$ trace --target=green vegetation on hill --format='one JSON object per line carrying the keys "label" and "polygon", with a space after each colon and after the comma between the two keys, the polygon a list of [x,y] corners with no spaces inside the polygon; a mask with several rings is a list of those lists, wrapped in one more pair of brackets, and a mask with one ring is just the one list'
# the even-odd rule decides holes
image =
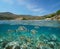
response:
{"label": "green vegetation on hill", "polygon": [[60,15],[60,10],[58,10],[58,11],[50,15],[50,17],[53,17],[57,15]]}
{"label": "green vegetation on hill", "polygon": [[55,13],[58,15],[60,15],[60,10],[59,10]]}
{"label": "green vegetation on hill", "polygon": [[59,10],[56,12],[48,15],[42,16],[37,16],[25,15],[18,15],[8,12],[6,12],[0,13],[0,20],[40,20],[48,18],[50,18],[54,20],[55,19],[60,19],[60,10]]}

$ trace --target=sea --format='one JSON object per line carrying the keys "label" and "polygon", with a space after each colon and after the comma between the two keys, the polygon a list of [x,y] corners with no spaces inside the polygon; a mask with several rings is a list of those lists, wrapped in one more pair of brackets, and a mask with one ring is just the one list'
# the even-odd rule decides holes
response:
{"label": "sea", "polygon": [[60,21],[54,20],[0,20],[0,49],[60,49]]}

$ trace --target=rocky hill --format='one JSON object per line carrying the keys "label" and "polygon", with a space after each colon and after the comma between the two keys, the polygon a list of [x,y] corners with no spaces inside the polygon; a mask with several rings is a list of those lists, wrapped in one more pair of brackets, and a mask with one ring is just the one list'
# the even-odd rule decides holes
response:
{"label": "rocky hill", "polygon": [[48,20],[59,20],[60,22],[60,10],[59,10],[56,12],[48,15],[42,16],[37,16],[25,15],[18,15],[8,12],[6,12],[0,13],[0,20],[43,20],[41,19]]}
{"label": "rocky hill", "polygon": [[18,15],[8,12],[2,12],[4,13],[0,13],[0,20],[39,20],[43,17],[36,16],[26,15]]}
{"label": "rocky hill", "polygon": [[57,11],[57,12],[44,16],[45,18],[45,20],[56,20],[60,21],[60,10]]}

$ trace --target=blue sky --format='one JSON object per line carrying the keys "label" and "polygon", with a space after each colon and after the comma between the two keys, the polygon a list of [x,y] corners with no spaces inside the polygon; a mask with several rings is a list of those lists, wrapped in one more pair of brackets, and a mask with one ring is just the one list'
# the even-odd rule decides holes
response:
{"label": "blue sky", "polygon": [[60,0],[0,0],[0,12],[11,12],[16,14],[27,15],[35,15],[39,16],[44,15],[55,12],[56,11],[60,9]]}

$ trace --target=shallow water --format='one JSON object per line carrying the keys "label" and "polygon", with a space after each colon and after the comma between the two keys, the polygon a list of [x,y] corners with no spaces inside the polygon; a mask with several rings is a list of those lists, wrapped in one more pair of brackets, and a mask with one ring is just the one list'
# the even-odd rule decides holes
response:
{"label": "shallow water", "polygon": [[58,21],[42,21],[44,20],[40,21],[37,20],[33,21],[32,20],[26,21],[19,21],[15,20],[7,21],[2,20],[4,21],[0,21],[0,49],[59,49],[60,47],[60,22]]}

